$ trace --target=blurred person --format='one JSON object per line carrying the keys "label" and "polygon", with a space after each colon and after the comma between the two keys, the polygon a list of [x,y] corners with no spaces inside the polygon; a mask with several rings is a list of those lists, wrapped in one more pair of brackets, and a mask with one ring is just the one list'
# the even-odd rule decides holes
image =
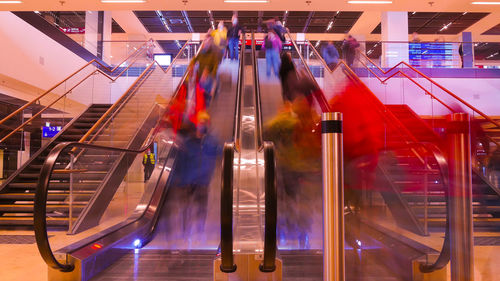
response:
{"label": "blurred person", "polygon": [[279,74],[280,79],[282,87],[282,95],[284,100],[292,102],[299,96],[304,96],[311,105],[313,101],[312,94],[319,89],[316,84],[311,79],[305,71],[304,68],[298,71],[295,66],[292,59],[290,52],[283,52],[281,56],[281,64]]}
{"label": "blurred person", "polygon": [[340,57],[337,49],[333,43],[333,41],[329,41],[327,46],[323,47],[321,51],[323,59],[324,59],[330,70],[333,70],[338,63],[339,57]]}
{"label": "blurred person", "polygon": [[146,152],[144,154],[142,163],[144,167],[144,182],[147,182],[151,176],[153,171],[154,171],[155,161],[155,155],[151,153],[151,149],[149,147]]}
{"label": "blurred person", "polygon": [[418,33],[417,32],[413,32],[412,34],[412,38],[411,42],[417,43],[421,42],[421,40],[418,36]]}
{"label": "blurred person", "polygon": [[224,25],[224,21],[219,21],[217,29],[212,31],[211,32],[210,34],[213,38],[214,45],[218,48],[222,59],[223,54],[225,49],[227,45],[227,29]]}
{"label": "blurred person", "polygon": [[309,238],[314,217],[319,217],[320,209],[314,206],[321,206],[321,160],[321,144],[320,131],[317,125],[319,117],[311,107],[308,101],[303,97],[298,97],[292,102],[286,101],[283,109],[271,120],[265,125],[264,134],[267,139],[274,141],[276,148],[279,187],[278,192],[279,207],[278,224],[278,235],[282,241],[286,236],[288,241],[297,239],[301,249],[309,248]]}
{"label": "blurred person", "polygon": [[280,62],[280,53],[282,46],[282,44],[279,38],[273,30],[270,30],[264,39],[264,43],[262,44],[262,48],[265,52],[266,62],[267,67],[266,70],[267,77],[271,77],[271,71],[273,71],[277,78],[279,76]]}
{"label": "blurred person", "polygon": [[371,95],[368,89],[358,85],[353,84],[349,84],[342,93],[329,101],[331,110],[335,112],[341,112],[343,121],[342,124],[344,151],[344,197],[345,207],[350,211],[351,223],[347,229],[345,238],[347,243],[357,250],[360,247],[358,243],[360,240],[360,222],[357,218],[362,206],[362,191],[372,192],[375,188],[375,173],[379,160],[379,153],[384,149],[384,120],[367,95]]}
{"label": "blurred person", "polygon": [[285,37],[285,35],[287,32],[286,28],[283,25],[281,21],[277,20],[276,20],[274,25],[273,28],[273,29],[276,33],[282,42],[284,44],[286,40]]}
{"label": "blurred person", "polygon": [[243,31],[243,29],[240,24],[239,26],[237,15],[235,13],[232,18],[232,25],[229,29],[227,33],[228,40],[229,56],[230,60],[237,60],[238,58],[239,51],[238,50],[240,37]]}
{"label": "blurred person", "polygon": [[351,35],[349,34],[347,38],[348,39],[345,39],[342,45],[342,50],[344,58],[346,62],[349,67],[352,67],[356,55],[356,51],[360,46],[359,42]]}
{"label": "blurred person", "polygon": [[172,181],[173,192],[176,196],[176,202],[179,202],[179,208],[183,209],[180,213],[180,226],[184,235],[189,237],[195,229],[199,234],[204,229],[207,211],[209,187],[212,178],[216,163],[216,159],[220,155],[222,150],[218,140],[213,135],[208,133],[209,119],[208,115],[200,116],[198,126],[188,121],[183,123],[183,125],[179,131],[178,149]]}

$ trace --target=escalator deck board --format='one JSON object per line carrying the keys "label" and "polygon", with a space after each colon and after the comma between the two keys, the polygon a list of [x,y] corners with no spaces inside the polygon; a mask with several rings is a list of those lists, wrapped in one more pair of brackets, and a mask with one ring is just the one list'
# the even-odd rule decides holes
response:
{"label": "escalator deck board", "polygon": [[173,251],[169,250],[161,250],[143,249],[136,254],[132,253],[124,256],[118,260],[104,271],[91,280],[107,281],[116,280],[155,280],[190,281],[212,280],[213,276],[213,262],[216,254],[215,250],[211,251],[197,250],[187,251],[177,250]]}

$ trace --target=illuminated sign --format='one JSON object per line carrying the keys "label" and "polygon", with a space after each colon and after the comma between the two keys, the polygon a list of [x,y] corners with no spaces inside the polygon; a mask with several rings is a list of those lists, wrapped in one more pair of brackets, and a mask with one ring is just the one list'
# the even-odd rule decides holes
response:
{"label": "illuminated sign", "polygon": [[42,136],[46,138],[51,138],[55,136],[55,135],[61,131],[61,126],[45,126],[47,127],[42,127]]}

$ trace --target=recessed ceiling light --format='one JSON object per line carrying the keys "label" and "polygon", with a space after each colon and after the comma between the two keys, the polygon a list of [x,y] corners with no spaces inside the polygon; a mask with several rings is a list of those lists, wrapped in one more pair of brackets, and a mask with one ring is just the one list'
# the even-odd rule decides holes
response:
{"label": "recessed ceiling light", "polygon": [[224,0],[225,3],[267,3],[270,1],[268,0]]}
{"label": "recessed ceiling light", "polygon": [[392,1],[348,1],[349,4],[392,4]]}
{"label": "recessed ceiling light", "polygon": [[476,2],[471,2],[471,4],[482,5],[500,5],[500,2],[480,2],[474,1]]}
{"label": "recessed ceiling light", "polygon": [[23,2],[21,1],[0,1],[0,4],[20,4]]}
{"label": "recessed ceiling light", "polygon": [[147,1],[145,0],[101,0],[102,3],[144,3]]}

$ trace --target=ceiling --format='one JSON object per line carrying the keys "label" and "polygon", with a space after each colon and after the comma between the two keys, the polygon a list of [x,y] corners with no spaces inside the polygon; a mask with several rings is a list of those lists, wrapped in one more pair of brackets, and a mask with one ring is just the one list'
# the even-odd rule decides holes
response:
{"label": "ceiling", "polygon": [[[47,11],[39,11],[38,14],[57,27],[62,28],[85,28],[85,11],[53,11],[55,12]],[[126,33],[117,22],[113,18],[112,23],[112,33]]]}
{"label": "ceiling", "polygon": [[[448,12],[435,13],[427,12],[408,12],[408,30],[409,34],[416,32],[420,34],[458,34],[489,14],[490,13],[480,13],[460,12],[456,13]],[[381,34],[381,23],[372,32],[372,34]]]}
{"label": "ceiling", "polygon": [[[244,26],[246,30],[253,30],[260,31],[265,29],[265,21],[276,17],[286,25],[292,33],[298,32],[311,33],[348,33],[363,12],[334,12],[280,11],[239,11],[238,16],[240,24]],[[174,32],[185,33],[192,32],[203,33],[207,31],[212,25],[216,26],[219,21],[223,20],[228,28],[233,14],[233,11],[139,11],[135,11],[134,13],[149,33],[161,33]],[[326,29],[332,22],[330,29]]]}
{"label": "ceiling", "polygon": [[267,3],[226,3],[222,0],[172,0],[168,1],[164,0],[145,0],[145,3],[103,3],[99,0],[22,0],[22,4],[2,4],[0,10],[9,11],[24,11],[47,10],[55,11],[116,10],[170,10],[184,10],[188,11],[195,10],[239,10],[280,11],[285,7],[290,10],[299,11],[328,11],[333,9],[343,11],[350,11],[354,10],[365,11],[424,11],[433,12],[437,11],[446,12],[457,12],[461,11],[476,12],[491,12],[500,11],[500,5],[471,5],[472,0],[442,0],[426,1],[404,0],[393,0],[393,4],[374,5],[360,4],[351,4],[344,0],[312,0],[308,1],[302,0],[271,0]]}
{"label": "ceiling", "polygon": [[500,35],[500,24],[497,25],[488,30],[481,34],[484,35]]}

